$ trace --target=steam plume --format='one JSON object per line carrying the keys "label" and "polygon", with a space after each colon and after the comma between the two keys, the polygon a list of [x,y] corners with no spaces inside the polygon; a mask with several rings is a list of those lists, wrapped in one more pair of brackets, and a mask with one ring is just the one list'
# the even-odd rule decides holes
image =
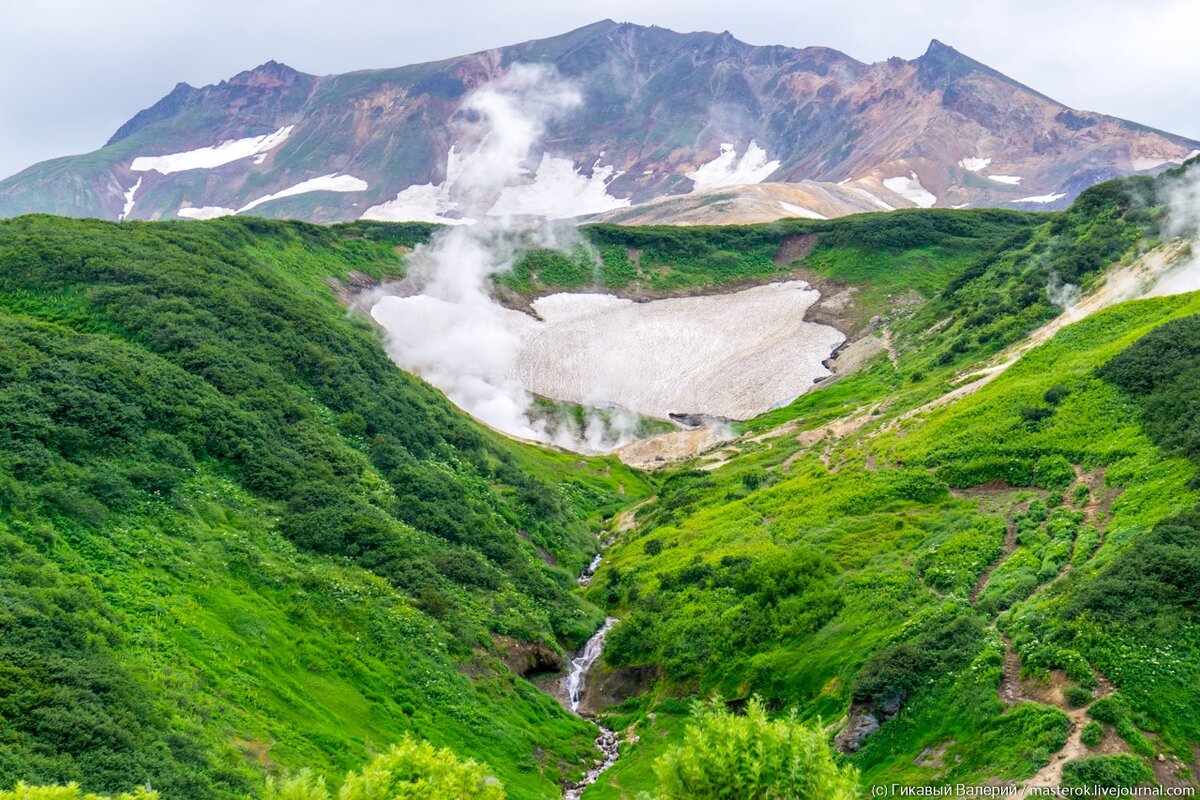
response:
{"label": "steam plume", "polygon": [[[1200,161],[1196,161],[1167,189],[1166,196],[1169,206],[1169,217],[1166,232],[1169,237],[1183,237],[1191,240],[1193,248],[1200,237]],[[1150,291],[1151,296],[1173,295],[1200,290],[1200,256],[1193,249],[1183,261],[1161,277]]]}
{"label": "steam plume", "polygon": [[527,184],[534,155],[549,123],[582,104],[580,92],[548,66],[517,64],[502,77],[475,90],[464,101],[456,118],[456,177],[453,183],[453,199],[462,215],[477,223],[441,229],[428,245],[416,249],[411,260],[410,276],[419,294],[405,298],[385,297],[371,310],[374,317],[389,331],[389,350],[396,362],[442,389],[455,404],[482,421],[509,434],[591,451],[611,449],[614,429],[620,439],[629,439],[629,415],[609,414],[607,426],[594,411],[586,418],[583,432],[565,418],[550,431],[545,421],[532,418],[533,399],[518,380],[519,327],[534,320],[499,305],[491,295],[491,276],[510,269],[517,252],[518,238],[538,246],[565,249],[580,240],[573,228],[547,224],[534,231],[523,230],[514,218],[495,216],[495,206],[505,188]]}

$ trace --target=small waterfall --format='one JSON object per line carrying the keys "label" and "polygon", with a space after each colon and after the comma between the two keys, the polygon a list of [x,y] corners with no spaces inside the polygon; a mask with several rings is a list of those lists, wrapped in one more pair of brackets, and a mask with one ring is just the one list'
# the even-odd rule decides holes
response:
{"label": "small waterfall", "polygon": [[[571,661],[568,675],[565,682],[567,702],[571,711],[578,714],[587,675],[602,654],[606,636],[618,620],[608,616],[602,626],[587,642],[579,654]],[[563,800],[580,800],[584,790],[598,779],[601,774],[615,763],[619,756],[619,738],[616,732],[596,723],[599,733],[595,740],[595,744],[602,754],[587,771],[579,783],[564,789]],[[579,576],[579,585],[586,588],[602,561],[602,555],[598,554]]]}
{"label": "small waterfall", "polygon": [[590,563],[583,571],[578,578],[578,585],[585,588],[590,586],[592,578],[602,561],[602,554],[598,553]]}
{"label": "small waterfall", "polygon": [[584,683],[587,673],[602,654],[605,637],[616,622],[616,618],[608,617],[601,628],[590,638],[581,652],[571,663],[566,685],[569,705],[572,712],[578,713],[578,708],[581,700]]}

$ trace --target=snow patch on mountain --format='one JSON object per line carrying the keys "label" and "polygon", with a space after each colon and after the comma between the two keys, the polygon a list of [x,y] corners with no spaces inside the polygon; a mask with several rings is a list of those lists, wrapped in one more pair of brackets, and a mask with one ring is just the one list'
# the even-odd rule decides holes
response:
{"label": "snow patch on mountain", "polygon": [[131,162],[130,169],[136,172],[156,171],[164,175],[193,169],[212,169],[238,160],[265,153],[283,143],[295,127],[290,125],[260,136],[223,141],[216,145],[188,151],[158,156],[138,156]]}
{"label": "snow patch on mountain", "polygon": [[369,187],[367,182],[354,176],[331,174],[306,180],[277,192],[265,195],[255,199],[238,209],[216,206],[187,207],[178,209],[177,214],[180,218],[203,220],[243,213],[265,203],[279,199],[317,191],[348,192],[366,191]]}
{"label": "snow patch on mountain", "polygon": [[198,220],[206,220],[233,215],[237,213],[235,209],[217,206],[202,206],[200,207],[189,207],[181,208],[176,212],[180,218]]}
{"label": "snow patch on mountain", "polygon": [[694,191],[736,185],[761,183],[780,166],[780,160],[769,160],[766,152],[752,139],[747,146],[746,152],[738,159],[734,143],[721,143],[720,154],[714,159],[704,164],[686,175],[694,184]]}
{"label": "snow patch on mountain", "polygon": [[782,201],[778,201],[780,206],[793,216],[810,219],[821,220],[829,219],[828,217],[798,205]]}
{"label": "snow patch on mountain", "polygon": [[425,222],[455,225],[462,224],[473,224],[476,220],[446,216],[458,208],[458,203],[450,198],[450,191],[462,170],[462,154],[452,145],[447,154],[446,179],[440,183],[413,184],[401,190],[394,199],[368,208],[362,215],[361,219],[394,222]]}
{"label": "snow patch on mountain", "polygon": [[919,207],[924,208],[932,207],[937,201],[936,196],[923,187],[916,173],[911,171],[909,178],[901,176],[883,179],[883,185],[889,190],[909,200]]}
{"label": "snow patch on mountain", "polygon": [[[613,197],[608,192],[608,185],[622,174],[612,166],[601,166],[599,158],[593,163],[590,175],[585,175],[571,160],[544,153],[529,183],[504,186],[486,214],[495,217],[527,215],[548,219],[563,219],[599,213],[629,207],[630,199]],[[450,224],[472,224],[476,220],[448,216],[460,206],[453,197],[463,166],[463,155],[452,147],[447,156],[447,178],[439,184],[428,183],[406,187],[392,200],[368,208],[360,218],[383,221],[417,221]]]}
{"label": "snow patch on mountain", "polygon": [[964,158],[957,163],[962,168],[972,172],[979,172],[988,166],[991,162],[992,158]]}
{"label": "snow patch on mountain", "polygon": [[985,176],[990,180],[1007,185],[1018,185],[1024,179],[1020,176],[1002,175],[989,175]]}
{"label": "snow patch on mountain", "polygon": [[1136,157],[1132,159],[1132,166],[1135,171],[1144,171],[1151,170],[1168,163],[1176,163],[1167,159],[1144,157]]}
{"label": "snow patch on mountain", "polygon": [[118,215],[118,222],[127,218],[133,209],[135,202],[135,196],[142,183],[142,178],[140,175],[136,182],[123,194],[124,198],[124,203],[122,212]]}
{"label": "snow patch on mountain", "polygon": [[449,224],[472,224],[474,220],[445,216],[457,208],[457,203],[451,201],[445,184],[434,184],[428,183],[406,187],[392,200],[370,207],[362,214],[361,219],[394,222],[423,222]]}
{"label": "snow patch on mountain", "polygon": [[894,211],[896,208],[869,191],[858,187],[849,187],[851,191],[855,192],[885,211]]}
{"label": "snow patch on mountain", "polygon": [[1042,204],[1053,203],[1067,196],[1064,192],[1044,195],[1032,196],[1011,201],[1015,203],[1037,203]]}
{"label": "snow patch on mountain", "polygon": [[283,198],[316,191],[349,192],[366,191],[369,187],[367,182],[354,176],[331,174],[306,180],[278,192],[266,195],[253,200],[239,209],[237,213],[245,212],[267,202]]}
{"label": "snow patch on mountain", "polygon": [[611,196],[607,190],[609,183],[621,174],[612,166],[601,166],[598,158],[593,165],[590,177],[581,173],[570,159],[553,157],[545,152],[534,174],[533,183],[504,187],[496,201],[488,212],[489,216],[507,216],[528,215],[551,219],[563,219],[604,212],[630,206],[630,199]]}

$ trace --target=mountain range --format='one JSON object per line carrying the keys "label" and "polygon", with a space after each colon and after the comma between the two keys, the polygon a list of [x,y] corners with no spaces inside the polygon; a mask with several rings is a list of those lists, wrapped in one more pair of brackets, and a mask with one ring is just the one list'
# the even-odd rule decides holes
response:
{"label": "mountain range", "polygon": [[1088,186],[1111,177],[1159,171],[1198,153],[1200,143],[1113,117],[1069,108],[934,40],[921,57],[866,64],[828,47],[749,46],[727,33],[686,33],[605,20],[559,36],[430,63],[317,77],[273,61],[202,89],[180,83],[159,102],[131,117],[99,151],[42,162],[0,182],[0,216],[39,212],[110,219],[208,218],[237,213],[328,222],[358,219],[447,221],[459,216],[454,173],[464,97],[521,63],[549,65],[582,95],[576,111],[548,121],[546,135],[528,170],[529,192],[507,192],[488,213],[553,217],[595,216],[624,223],[749,222],[788,217],[816,218],[896,208],[991,206],[1033,209],[1062,208]]}

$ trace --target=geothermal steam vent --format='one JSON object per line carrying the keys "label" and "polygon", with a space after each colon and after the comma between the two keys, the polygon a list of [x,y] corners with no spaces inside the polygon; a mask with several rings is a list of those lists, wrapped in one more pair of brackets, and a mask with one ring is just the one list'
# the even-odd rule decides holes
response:
{"label": "geothermal steam vent", "polygon": [[[819,299],[819,293],[801,281],[770,284],[733,293],[639,303],[602,294],[556,294],[536,300],[533,307],[542,320],[508,309],[498,309],[506,337],[516,348],[515,358],[507,359],[509,378],[527,390],[547,397],[591,405],[616,404],[644,415],[664,418],[671,412],[701,413],[738,419],[747,419],[793,399],[811,387],[815,379],[829,373],[821,363],[844,338],[837,329],[803,320],[806,310]],[[409,297],[386,297],[371,312],[397,343],[414,338],[453,334],[455,311],[420,295]],[[444,385],[444,371],[416,363],[406,364],[400,356],[401,365],[413,369],[455,398],[454,381]],[[470,329],[478,309],[463,308],[460,329]],[[499,343],[494,340],[472,343],[482,358]]]}

